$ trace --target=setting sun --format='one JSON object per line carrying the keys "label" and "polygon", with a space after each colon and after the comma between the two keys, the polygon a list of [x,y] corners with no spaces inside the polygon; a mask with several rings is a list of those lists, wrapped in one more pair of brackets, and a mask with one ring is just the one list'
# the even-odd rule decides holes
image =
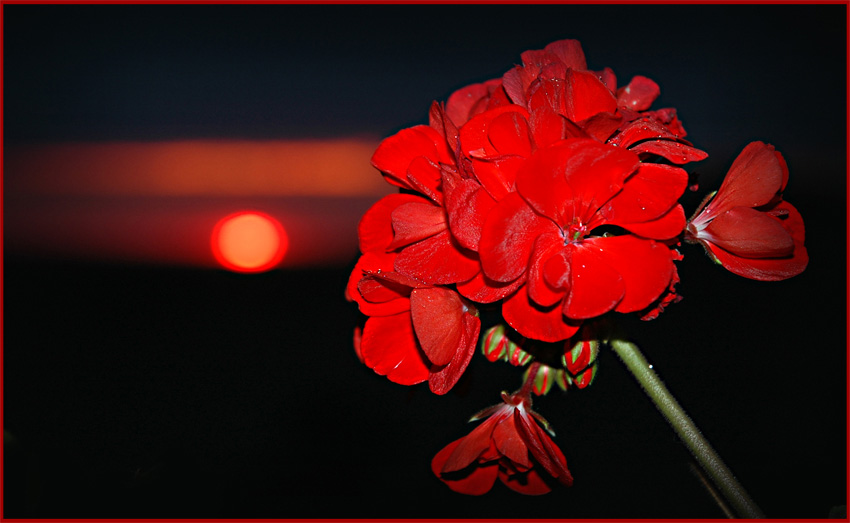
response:
{"label": "setting sun", "polygon": [[272,269],[281,262],[288,246],[288,239],[282,226],[277,220],[265,214],[253,211],[244,211],[227,216],[218,222],[213,230],[212,239],[212,249],[216,258],[225,268],[239,272],[260,272]]}

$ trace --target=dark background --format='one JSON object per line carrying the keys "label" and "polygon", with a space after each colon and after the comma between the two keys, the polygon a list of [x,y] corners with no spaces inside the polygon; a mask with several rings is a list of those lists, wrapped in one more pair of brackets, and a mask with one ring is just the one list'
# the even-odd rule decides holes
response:
{"label": "dark background", "polygon": [[[622,84],[638,73],[654,78],[663,92],[654,107],[676,106],[693,143],[711,156],[687,169],[700,174],[701,191],[685,197],[686,213],[718,183],[737,153],[752,139],[771,142],[786,156],[792,177],[785,195],[804,215],[811,261],[806,273],[785,282],[767,283],[744,280],[712,265],[697,247],[685,246],[680,268],[682,301],[648,324],[623,316],[624,326],[769,518],[821,518],[846,501],[846,331],[846,6],[369,5],[62,6],[4,4],[4,144],[156,139],[183,138],[286,138],[386,134],[425,121],[429,104],[470,83],[499,76],[519,60],[520,53],[562,38],[580,39],[592,70],[611,66]],[[551,393],[534,404],[551,421],[576,481],[574,487],[530,499],[498,485],[479,499],[455,494],[430,474],[430,459],[443,446],[472,430],[467,417],[519,386],[520,371],[476,356],[459,386],[442,398],[421,387],[396,386],[356,362],[350,334],[360,315],[341,295],[351,264],[244,276],[220,270],[30,257],[4,245],[4,517],[295,517],[658,518],[724,517],[689,468],[689,455],[610,350],[601,354],[599,378],[588,390]]]}

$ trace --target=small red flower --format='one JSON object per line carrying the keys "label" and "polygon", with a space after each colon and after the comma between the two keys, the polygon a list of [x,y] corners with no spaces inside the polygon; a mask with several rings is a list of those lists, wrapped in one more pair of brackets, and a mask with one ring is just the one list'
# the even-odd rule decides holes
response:
{"label": "small red flower", "polygon": [[545,423],[536,413],[530,410],[530,398],[520,394],[510,395],[502,393],[503,403],[484,410],[472,419],[488,418],[466,436],[453,442],[441,450],[432,460],[432,472],[455,492],[471,495],[482,495],[491,489],[497,478],[505,485],[519,493],[537,495],[550,492],[553,480],[565,486],[572,486],[573,479],[563,454],[536,420]]}
{"label": "small red flower", "polygon": [[686,241],[701,243],[714,261],[733,273],[756,280],[771,281],[787,279],[801,273],[808,264],[808,255],[804,245],[805,233],[801,214],[790,204],[782,200],[781,194],[788,181],[788,169],[783,157],[773,146],[757,141],[746,146],[733,163],[723,183],[712,199],[686,227]]}

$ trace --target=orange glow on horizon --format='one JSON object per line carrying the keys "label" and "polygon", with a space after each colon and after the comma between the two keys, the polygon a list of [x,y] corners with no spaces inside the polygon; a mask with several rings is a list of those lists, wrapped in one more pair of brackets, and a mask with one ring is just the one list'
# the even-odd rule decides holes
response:
{"label": "orange glow on horizon", "polygon": [[380,140],[372,138],[341,138],[324,140],[311,139],[291,140],[183,140],[160,142],[69,143],[9,146],[4,149],[4,169],[6,189],[19,194],[63,196],[221,196],[225,197],[276,196],[311,196],[344,197],[388,194],[392,190],[369,161]]}
{"label": "orange glow on horizon", "polygon": [[221,265],[228,269],[238,272],[264,272],[277,266],[282,260],[288,247],[288,238],[281,224],[266,214],[253,211],[244,211],[227,216],[217,223],[213,230],[211,241],[213,253]]}

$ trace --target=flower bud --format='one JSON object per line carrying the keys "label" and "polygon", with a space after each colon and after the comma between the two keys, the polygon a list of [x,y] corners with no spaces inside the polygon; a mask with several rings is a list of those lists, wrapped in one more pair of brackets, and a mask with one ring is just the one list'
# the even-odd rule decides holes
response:
{"label": "flower bud", "polygon": [[505,324],[500,324],[487,330],[482,339],[481,345],[482,351],[485,356],[489,361],[493,362],[500,360],[506,361],[515,366],[525,366],[531,359],[531,355],[523,350],[515,343],[509,339]]}
{"label": "flower bud", "polygon": [[591,384],[595,377],[597,373],[597,364],[595,361],[593,364],[577,375],[573,379],[573,383],[580,389],[584,388]]}
{"label": "flower bud", "polygon": [[[538,368],[537,373],[532,384],[532,390],[534,394],[539,396],[547,394],[551,389],[553,384],[557,384],[561,390],[566,391],[571,381],[564,369],[551,367],[547,365],[541,364]],[[530,368],[525,371],[523,377],[523,382],[528,379]]]}
{"label": "flower bud", "polygon": [[592,340],[580,339],[572,344],[572,346],[567,348],[562,359],[564,365],[573,376],[579,375],[583,370],[595,362],[599,351],[599,341],[595,339]]}

